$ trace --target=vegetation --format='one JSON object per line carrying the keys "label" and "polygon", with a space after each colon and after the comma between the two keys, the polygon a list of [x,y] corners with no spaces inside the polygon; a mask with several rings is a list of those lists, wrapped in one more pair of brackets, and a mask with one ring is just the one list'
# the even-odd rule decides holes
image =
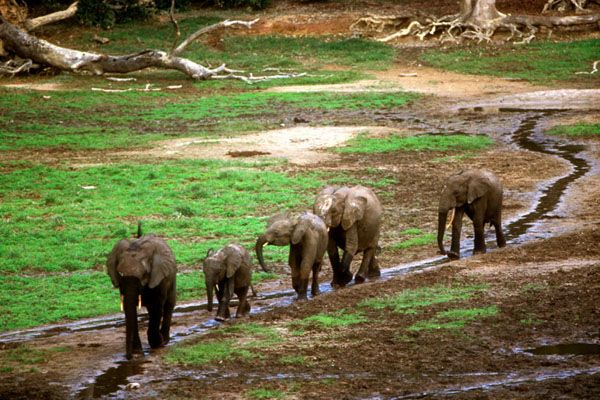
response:
{"label": "vegetation", "polygon": [[425,233],[421,230],[417,228],[411,228],[400,232],[400,236],[407,237],[409,238],[395,243],[391,245],[391,248],[396,249],[406,249],[412,247],[431,244],[436,242],[436,235],[432,233]]}
{"label": "vegetation", "polygon": [[456,309],[437,313],[435,317],[429,320],[419,321],[408,328],[409,331],[436,330],[443,329],[462,329],[465,325],[478,319],[491,317],[498,314],[498,309],[495,305],[483,308]]}
{"label": "vegetation", "polygon": [[262,388],[255,389],[250,389],[247,393],[248,398],[255,399],[280,399],[285,397],[285,393],[281,391],[277,390],[268,389]]}
{"label": "vegetation", "polygon": [[493,140],[484,135],[476,135],[472,136],[464,135],[437,135],[427,134],[412,136],[390,135],[382,138],[370,137],[366,134],[361,134],[347,143],[347,147],[343,147],[337,150],[343,153],[372,153],[398,151],[435,151],[458,150],[469,151],[485,149],[493,144]]}
{"label": "vegetation", "polygon": [[394,312],[402,314],[417,314],[419,308],[430,306],[436,304],[451,302],[462,300],[468,300],[479,292],[484,290],[488,287],[482,284],[477,286],[442,286],[424,287],[415,289],[405,290],[395,295],[381,298],[365,299],[359,303],[359,307],[366,307],[376,309],[392,309]]}
{"label": "vegetation", "polygon": [[347,326],[361,323],[368,320],[358,312],[351,312],[343,309],[333,313],[321,313],[307,317],[300,321],[292,323],[293,325],[308,326],[313,326],[315,325],[326,328],[331,328]]}
{"label": "vegetation", "polygon": [[600,123],[580,123],[572,125],[559,125],[551,128],[545,133],[552,135],[568,136],[575,137],[589,137],[600,136]]}
{"label": "vegetation", "polygon": [[598,74],[590,75],[577,75],[576,72],[585,71],[591,68],[591,64],[598,58],[598,47],[600,43],[600,39],[578,41],[558,42],[542,41],[524,45],[491,46],[487,47],[479,46],[444,51],[432,50],[426,52],[421,56],[422,60],[434,66],[456,72],[469,74],[488,75],[519,79],[524,79],[537,84],[549,84],[559,81],[579,81],[583,82],[596,81],[600,78]]}
{"label": "vegetation", "polygon": [[[170,348],[166,358],[168,362],[190,365],[204,365],[219,360],[230,360],[238,358],[248,359],[261,357],[257,350],[270,347],[282,341],[277,331],[272,328],[252,323],[239,323],[233,325],[218,332],[217,337],[210,340],[203,339],[193,343],[182,343]],[[249,336],[252,340],[247,340]]]}

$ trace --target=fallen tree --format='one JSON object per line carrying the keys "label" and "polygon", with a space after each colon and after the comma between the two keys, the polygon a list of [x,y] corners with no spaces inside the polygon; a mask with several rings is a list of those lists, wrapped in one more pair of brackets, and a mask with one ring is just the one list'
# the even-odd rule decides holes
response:
{"label": "fallen tree", "polygon": [[595,3],[600,5],[600,0],[549,0],[544,6],[542,13],[546,13],[550,11],[555,10],[562,12],[574,10],[578,12],[587,12],[587,8],[590,4]]}
{"label": "fallen tree", "polygon": [[[350,27],[355,30],[382,32],[392,29],[397,31],[376,40],[386,42],[408,36],[415,36],[422,40],[430,36],[438,37],[442,41],[459,42],[464,39],[490,42],[495,33],[499,30],[509,31],[510,35],[506,40],[518,39],[522,43],[527,43],[534,39],[540,27],[551,29],[566,26],[599,24],[600,14],[592,14],[572,16],[542,16],[524,15],[512,16],[498,11],[496,7],[496,0],[461,0],[461,8],[460,13],[438,17],[429,15],[405,16],[380,16],[372,15],[361,18]],[[397,27],[401,21],[407,21],[401,28]]]}
{"label": "fallen tree", "polygon": [[149,68],[171,69],[181,72],[190,78],[198,80],[211,79],[238,79],[249,83],[260,81],[305,76],[305,73],[267,76],[239,75],[240,71],[230,69],[224,64],[214,68],[207,67],[180,56],[188,46],[201,36],[218,29],[240,26],[249,28],[259,20],[245,21],[235,21],[227,20],[199,29],[178,44],[180,33],[178,24],[174,17],[174,1],[172,1],[171,20],[175,28],[175,38],[170,51],[148,49],[125,55],[111,55],[77,50],[58,46],[47,41],[36,37],[27,32],[27,26],[34,28],[46,23],[57,21],[57,15],[62,19],[67,18],[76,12],[77,3],[72,4],[67,10],[47,16],[23,22],[25,29],[20,28],[0,16],[0,43],[3,43],[4,50],[16,56],[0,65],[0,74],[13,75],[38,66],[51,67],[62,71],[79,72],[87,71],[97,75],[112,73],[124,74]]}

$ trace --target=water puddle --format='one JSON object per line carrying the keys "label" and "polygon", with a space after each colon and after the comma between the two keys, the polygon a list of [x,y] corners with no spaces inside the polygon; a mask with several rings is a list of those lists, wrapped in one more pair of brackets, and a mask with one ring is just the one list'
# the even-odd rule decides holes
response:
{"label": "water puddle", "polygon": [[565,356],[588,355],[600,355],[600,344],[588,343],[568,343],[564,344],[545,345],[529,349],[524,349],[521,351],[534,355],[538,355],[549,356],[554,355]]}
{"label": "water puddle", "polygon": [[99,398],[115,392],[120,389],[122,389],[129,383],[129,377],[130,377],[142,374],[144,370],[144,364],[149,363],[149,361],[143,360],[132,360],[130,361],[122,361],[116,362],[116,366],[110,368],[97,377],[94,382],[85,387],[85,388],[77,393],[76,399],[81,400]]}
{"label": "water puddle", "polygon": [[[527,111],[519,110],[515,118],[521,118],[520,126],[512,134],[510,140],[520,147],[531,151],[554,155],[568,161],[572,166],[572,171],[567,175],[557,179],[540,190],[530,211],[505,225],[505,235],[510,243],[519,243],[538,237],[547,237],[538,227],[544,219],[552,217],[564,194],[570,184],[591,170],[589,163],[578,155],[584,148],[566,143],[558,139],[544,136],[538,124],[548,115],[549,111]],[[114,328],[124,325],[122,314],[106,317],[101,317],[65,324],[0,334],[0,343],[19,342],[41,337],[70,334],[76,332]],[[123,389],[131,377],[144,373],[144,362],[117,362],[115,365],[97,376],[95,381],[76,393],[76,397],[84,399],[113,395]],[[294,290],[287,290],[262,293],[253,300],[261,306],[253,306],[252,313],[261,313],[277,307],[284,307],[292,303],[295,297]],[[444,255],[425,260],[383,269],[381,279],[386,279],[395,276],[435,267],[449,261]],[[211,319],[198,324],[180,329],[173,333],[172,342],[177,342],[186,337],[200,334],[220,324]],[[174,317],[206,309],[206,302],[196,302],[176,307]],[[463,257],[469,257],[473,245],[472,240],[463,240],[461,251]],[[466,391],[486,388],[485,384],[466,388],[454,389],[459,393]],[[492,382],[486,385],[490,387],[511,384],[511,380],[499,382]],[[332,290],[328,282],[320,284],[322,294]],[[410,397],[400,397],[407,398],[427,397],[431,394],[425,393]],[[494,240],[491,233],[488,239],[492,249]],[[450,390],[436,394],[455,394]],[[145,362],[152,361],[150,356]],[[511,113],[517,111],[503,110]],[[522,381],[512,380],[517,383]]]}

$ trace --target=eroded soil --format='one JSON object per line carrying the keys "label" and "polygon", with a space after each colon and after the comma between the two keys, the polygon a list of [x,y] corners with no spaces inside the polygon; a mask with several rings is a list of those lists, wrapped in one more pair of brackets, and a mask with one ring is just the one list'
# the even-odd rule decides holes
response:
{"label": "eroded soil", "polygon": [[[199,368],[167,364],[162,358],[169,348],[147,354],[143,367],[124,373],[132,378],[114,384],[121,392],[94,390],[101,382],[96,378],[123,361],[124,327],[60,334],[19,343],[0,343],[0,358],[25,345],[52,354],[33,367],[10,361],[11,371],[0,369],[0,398],[23,399],[95,398],[104,395],[126,398],[186,398],[227,399],[250,398],[249,389],[269,389],[291,399],[336,398],[411,398],[432,397],[479,398],[548,398],[593,399],[600,397],[600,356],[534,356],[522,350],[545,344],[566,343],[600,343],[600,213],[598,209],[600,142],[596,139],[579,140],[593,169],[571,185],[551,217],[539,222],[540,238],[521,245],[510,244],[502,250],[491,244],[489,253],[449,263],[433,269],[329,292],[307,302],[287,304],[248,317],[249,321],[277,329],[284,341],[260,350],[260,358],[223,360]],[[366,168],[377,170],[379,179],[394,178],[398,183],[392,194],[383,198],[385,214],[380,262],[383,268],[436,256],[435,244],[395,250],[390,247],[405,229],[418,227],[427,232],[435,232],[436,200],[444,177],[463,168],[484,168],[494,170],[505,184],[504,220],[511,221],[531,209],[541,188],[570,171],[568,164],[554,156],[524,150],[515,145],[511,135],[530,113],[524,110],[543,108],[543,96],[529,94],[544,89],[520,82],[453,74],[426,68],[400,64],[393,70],[377,74],[377,81],[323,88],[284,88],[288,90],[367,90],[386,84],[427,94],[424,99],[394,115],[348,114],[339,117],[344,121],[364,120],[349,127],[323,128],[306,124],[278,131],[265,132],[210,144],[192,142],[196,139],[165,142],[139,152],[79,154],[63,152],[55,156],[76,165],[109,162],[132,157],[150,160],[175,157],[286,157],[292,162],[284,167],[287,172],[345,170],[350,178],[361,179]],[[489,134],[497,143],[492,149],[460,158],[449,152],[331,155],[327,148],[338,146],[363,129],[380,136],[392,131],[410,134],[435,131]],[[361,307],[360,301],[429,286],[481,286],[472,298],[422,307],[416,315]],[[496,306],[497,314],[472,321],[460,329],[409,330],[412,325],[452,309],[486,308]],[[290,329],[290,323],[318,313],[343,309],[360,311],[366,320],[355,325],[326,329],[308,326],[300,335]],[[564,111],[540,116],[541,129],[557,123],[600,120],[595,94],[580,103],[581,110],[569,111],[571,99],[581,99],[579,91],[562,103]],[[172,332],[178,338],[200,341],[219,337],[221,329],[213,329],[204,335],[193,329],[212,318],[205,310],[175,314]],[[281,15],[272,19],[271,32],[292,32],[299,20],[297,15]],[[498,99],[527,99],[519,113],[499,113]],[[289,279],[284,275],[281,280],[258,285],[259,293],[289,288]],[[307,15],[312,5],[303,8],[307,32],[322,33]],[[123,390],[127,382],[139,382],[142,387],[133,391]],[[273,303],[268,300],[253,300],[255,310]],[[328,265],[324,267],[322,282],[330,278]],[[290,356],[302,356],[302,362],[289,363]],[[470,236],[471,229],[465,221],[463,234]],[[324,14],[331,5],[327,3],[318,9]],[[327,21],[349,22],[338,16]],[[484,103],[491,109],[473,110]]]}

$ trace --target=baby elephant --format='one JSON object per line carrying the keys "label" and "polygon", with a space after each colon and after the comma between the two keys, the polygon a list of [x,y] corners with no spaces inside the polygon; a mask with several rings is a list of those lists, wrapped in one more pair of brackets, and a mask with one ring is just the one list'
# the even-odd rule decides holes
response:
{"label": "baby elephant", "polygon": [[246,316],[249,312],[251,307],[247,299],[248,290],[251,285],[251,278],[252,272],[249,252],[243,246],[236,244],[230,244],[216,252],[210,249],[203,263],[203,270],[205,277],[207,293],[208,303],[207,307],[208,311],[212,311],[213,303],[213,289],[216,289],[218,302],[217,321],[223,321],[230,317],[229,304],[234,292],[240,301],[236,313],[236,317]]}
{"label": "baby elephant", "polygon": [[269,220],[266,230],[257,240],[255,249],[259,262],[264,270],[267,270],[264,263],[262,247],[266,244],[272,244],[278,246],[290,246],[289,261],[292,277],[292,286],[298,295],[298,299],[306,299],[309,276],[312,270],[312,281],[311,292],[313,296],[319,294],[318,276],[324,254],[327,248],[328,238],[327,228],[324,222],[317,216],[308,211],[296,218],[293,218],[286,214],[276,215]]}

